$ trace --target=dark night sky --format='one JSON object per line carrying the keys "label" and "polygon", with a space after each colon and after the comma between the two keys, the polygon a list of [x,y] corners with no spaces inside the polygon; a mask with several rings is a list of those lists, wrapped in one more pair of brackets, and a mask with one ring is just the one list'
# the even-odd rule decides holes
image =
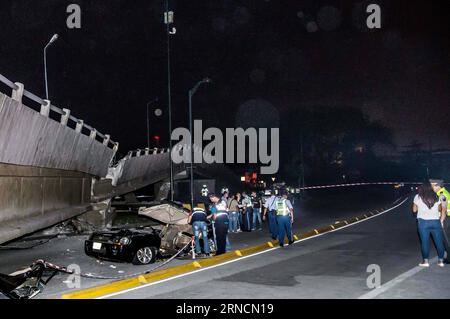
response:
{"label": "dark night sky", "polygon": [[[427,145],[431,138],[433,148],[450,148],[449,81],[449,15],[443,4],[448,1],[303,1],[171,0],[171,8],[175,13],[176,34],[172,38],[172,56],[174,127],[187,125],[187,90],[205,75],[211,77],[215,84],[202,88],[195,97],[195,117],[202,117],[209,126],[235,127],[237,111],[245,119],[245,107],[252,104],[251,100],[257,99],[264,111],[255,118],[266,125],[278,126],[276,118],[280,118],[283,126],[283,115],[291,108],[345,107],[350,106],[361,108],[371,117],[394,129],[395,140],[400,147],[419,139]],[[0,4],[0,73],[14,81],[23,82],[29,91],[44,97],[42,49],[53,33],[59,33],[61,39],[48,51],[50,99],[57,106],[70,108],[73,114],[120,142],[122,152],[146,145],[145,104],[156,96],[160,98],[159,107],[166,111],[166,74],[165,27],[162,23],[162,1],[50,0],[31,1],[17,0],[2,0]],[[364,10],[367,3],[379,3],[382,9],[382,29],[370,32],[360,24],[367,15]],[[82,30],[66,29],[66,6],[71,3],[80,4],[82,11]],[[153,119],[152,134],[160,134],[165,138],[166,118]]]}

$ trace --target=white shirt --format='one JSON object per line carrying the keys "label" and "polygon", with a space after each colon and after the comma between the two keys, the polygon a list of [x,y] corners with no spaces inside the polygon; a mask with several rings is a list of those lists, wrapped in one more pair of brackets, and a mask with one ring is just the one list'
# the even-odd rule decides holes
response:
{"label": "white shirt", "polygon": [[276,198],[276,196],[272,195],[269,199],[268,198],[264,204],[264,207],[268,209],[269,210],[273,210],[274,208],[275,210],[274,205]]}
{"label": "white shirt", "polygon": [[414,203],[418,208],[417,217],[418,219],[431,220],[439,220],[440,218],[439,206],[441,205],[441,201],[437,201],[430,210],[426,204],[425,204],[418,194],[414,197]]}

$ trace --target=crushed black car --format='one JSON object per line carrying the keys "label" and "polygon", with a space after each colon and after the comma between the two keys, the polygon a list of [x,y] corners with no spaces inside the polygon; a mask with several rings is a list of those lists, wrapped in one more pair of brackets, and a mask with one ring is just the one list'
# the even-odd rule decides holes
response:
{"label": "crushed black car", "polygon": [[[192,226],[187,223],[189,211],[180,205],[171,202],[149,207],[143,207],[139,209],[139,215],[147,217],[160,223],[160,226],[134,228],[128,229],[124,228],[116,230],[94,232],[85,243],[85,252],[89,256],[101,259],[129,262],[139,265],[153,263],[158,256],[165,257],[171,256],[181,252],[180,256],[184,256],[190,254],[193,247],[191,245],[193,233]],[[213,239],[212,228],[209,226],[209,244],[211,253],[216,252],[216,246]]]}
{"label": "crushed black car", "polygon": [[148,227],[141,229],[123,229],[108,231],[104,231],[94,232],[85,243],[85,253],[89,256],[101,259],[129,262],[138,265],[143,265],[155,262],[157,256],[161,245],[161,239],[157,230]]}

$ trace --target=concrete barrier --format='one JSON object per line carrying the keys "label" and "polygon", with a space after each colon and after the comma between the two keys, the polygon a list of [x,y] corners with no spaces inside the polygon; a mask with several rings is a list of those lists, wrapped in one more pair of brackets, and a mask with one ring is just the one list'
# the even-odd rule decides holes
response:
{"label": "concrete barrier", "polygon": [[75,216],[87,210],[90,206],[91,176],[85,173],[7,164],[0,163],[0,244],[32,232],[55,224]]}

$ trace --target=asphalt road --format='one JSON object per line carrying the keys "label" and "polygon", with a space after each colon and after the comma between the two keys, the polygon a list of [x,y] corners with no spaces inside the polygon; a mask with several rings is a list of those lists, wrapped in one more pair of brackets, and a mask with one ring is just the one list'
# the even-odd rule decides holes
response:
{"label": "asphalt road", "polygon": [[[241,261],[209,271],[191,277],[186,277],[195,289],[201,290],[203,280],[216,280],[216,270],[220,273],[226,270],[225,274],[222,279],[217,279],[219,283],[228,282],[237,295],[233,294],[229,297],[253,297],[253,293],[246,291],[246,284],[238,284],[248,280],[250,285],[252,280],[267,281],[265,285],[261,284],[266,292],[270,289],[276,289],[269,294],[277,295],[277,282],[289,273],[282,270],[283,275],[278,278],[271,278],[268,269],[285,265],[283,261],[292,258],[293,264],[300,263],[299,271],[308,266],[310,256],[306,257],[307,253],[324,259],[323,265],[318,259],[319,268],[311,264],[312,269],[317,271],[321,269],[325,274],[328,266],[331,276],[341,268],[333,268],[337,260],[344,262],[347,258],[344,251],[342,256],[333,248],[341,245],[352,244],[354,238],[366,237],[370,238],[373,234],[341,236],[352,229],[348,229],[331,235],[329,239],[325,240],[326,236],[301,243],[288,248],[284,251],[275,251]],[[359,215],[370,210],[388,206],[399,196],[393,192],[391,187],[369,187],[371,188],[313,191],[308,200],[296,201],[295,206],[296,215],[295,232],[299,233],[343,219]],[[135,266],[130,264],[96,260],[84,255],[83,246],[86,236],[56,238],[43,245],[27,250],[0,250],[0,273],[10,273],[27,266],[37,259],[44,259],[53,263],[66,266],[72,264],[78,265],[83,272],[111,276],[122,276],[146,271],[157,265],[145,266]],[[262,231],[247,233],[231,234],[230,239],[233,249],[239,249],[259,244],[270,239],[266,222]],[[61,274],[53,278],[38,298],[57,297],[64,293],[72,292],[77,289],[69,289],[66,283],[68,275]],[[184,281],[174,281],[169,283],[167,289],[152,289],[118,296],[120,297],[140,298],[151,297],[164,297],[185,285]],[[405,264],[405,269],[417,263],[419,250],[416,236],[410,240],[413,246],[411,254],[416,258]],[[80,288],[86,288],[102,284],[111,280],[98,280],[82,278]],[[175,260],[164,267],[169,267],[189,262],[189,260]],[[407,229],[414,233],[414,225],[409,225]],[[304,283],[312,277],[305,277],[302,281],[302,289]],[[328,251],[333,255],[325,255],[323,250]],[[296,293],[293,298],[304,296]],[[323,296],[319,293],[310,297]],[[302,272],[291,276],[301,276]],[[161,293],[155,295],[152,291],[157,291]],[[414,223],[414,219],[409,219],[410,223]],[[394,256],[394,263],[398,258]],[[365,276],[365,267],[362,271]],[[183,293],[177,296],[183,297]],[[259,297],[267,296],[263,294]]]}
{"label": "asphalt road", "polygon": [[[279,248],[254,256],[161,283],[144,286],[112,296],[107,298],[179,298],[183,299],[200,298],[239,299],[244,298],[450,298],[450,266],[442,269],[433,264],[428,270],[416,267],[421,258],[415,219],[410,212],[411,201],[409,200],[398,208],[382,215],[349,227],[295,244],[289,247]],[[367,267],[374,264],[380,267],[381,281],[382,286],[374,290],[368,288],[367,283],[368,276]]]}

